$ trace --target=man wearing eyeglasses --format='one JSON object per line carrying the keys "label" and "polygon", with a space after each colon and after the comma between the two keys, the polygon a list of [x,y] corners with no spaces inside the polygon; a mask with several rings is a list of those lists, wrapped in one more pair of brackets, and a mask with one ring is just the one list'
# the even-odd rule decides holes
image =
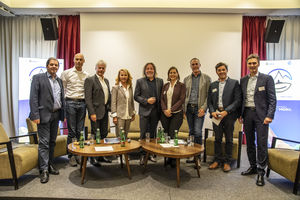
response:
{"label": "man wearing eyeglasses", "polygon": [[[200,71],[201,64],[198,58],[192,58],[190,61],[190,65],[192,72],[192,74],[188,76],[184,79],[184,83],[186,86],[186,96],[185,103],[184,107],[185,115],[187,119],[189,127],[189,135],[193,135],[195,139],[195,143],[202,144],[202,129],[204,121],[205,113],[207,109],[207,97],[209,86],[211,82],[211,78],[205,74]],[[201,157],[200,155],[198,161],[200,166]],[[188,163],[194,162],[194,160],[187,160]]]}

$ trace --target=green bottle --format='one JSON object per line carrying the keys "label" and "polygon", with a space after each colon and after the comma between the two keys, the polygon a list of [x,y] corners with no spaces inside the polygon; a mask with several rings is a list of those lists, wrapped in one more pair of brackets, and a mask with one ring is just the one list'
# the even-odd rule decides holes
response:
{"label": "green bottle", "polygon": [[81,131],[79,142],[79,144],[80,148],[84,148],[84,133],[85,132]]}
{"label": "green bottle", "polygon": [[157,139],[158,143],[161,143],[161,127],[159,127],[157,133]]}
{"label": "green bottle", "polygon": [[178,146],[178,130],[175,130],[174,133],[175,133],[174,142],[174,146]]}
{"label": "green bottle", "polygon": [[125,147],[125,142],[126,138],[125,137],[125,133],[123,129],[124,128],[120,128],[120,139],[121,147]]}
{"label": "green bottle", "polygon": [[161,134],[161,143],[165,143],[165,136],[164,129],[162,127]]}
{"label": "green bottle", "polygon": [[100,144],[100,132],[99,128],[97,128],[96,133],[96,144]]}

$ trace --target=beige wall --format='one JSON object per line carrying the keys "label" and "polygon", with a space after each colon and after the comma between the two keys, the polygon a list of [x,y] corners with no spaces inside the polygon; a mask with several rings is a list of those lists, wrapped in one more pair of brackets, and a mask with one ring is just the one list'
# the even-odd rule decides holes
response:
{"label": "beige wall", "polygon": [[160,76],[166,81],[168,68],[173,65],[177,67],[182,78],[190,74],[189,60],[194,57],[198,57],[202,65],[201,70],[211,76],[214,81],[217,78],[214,66],[220,61],[226,62],[229,66],[229,76],[236,79],[240,79],[241,45],[242,15],[200,14],[93,14],[83,13],[81,16],[81,49],[86,58],[85,68],[89,73],[94,74],[94,68],[95,64],[100,58],[107,62],[107,67],[106,76],[112,85],[119,69],[126,68],[130,71],[134,79],[133,82],[142,76],[142,69],[145,63],[150,61],[156,64],[159,78]]}

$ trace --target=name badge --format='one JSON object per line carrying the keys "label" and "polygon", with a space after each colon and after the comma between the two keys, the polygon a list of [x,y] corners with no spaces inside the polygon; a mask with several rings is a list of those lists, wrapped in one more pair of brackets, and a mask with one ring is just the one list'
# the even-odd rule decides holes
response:
{"label": "name badge", "polygon": [[257,89],[260,91],[264,91],[266,89],[264,88],[266,87],[262,86]]}
{"label": "name badge", "polygon": [[212,91],[213,93],[218,91],[217,90],[215,87]]}

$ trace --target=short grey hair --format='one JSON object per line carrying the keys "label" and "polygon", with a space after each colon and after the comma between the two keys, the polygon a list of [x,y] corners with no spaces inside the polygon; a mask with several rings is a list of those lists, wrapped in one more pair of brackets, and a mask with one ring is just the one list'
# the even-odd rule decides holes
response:
{"label": "short grey hair", "polygon": [[97,65],[104,65],[106,69],[106,62],[102,60],[100,60],[96,63],[95,68],[99,66]]}

